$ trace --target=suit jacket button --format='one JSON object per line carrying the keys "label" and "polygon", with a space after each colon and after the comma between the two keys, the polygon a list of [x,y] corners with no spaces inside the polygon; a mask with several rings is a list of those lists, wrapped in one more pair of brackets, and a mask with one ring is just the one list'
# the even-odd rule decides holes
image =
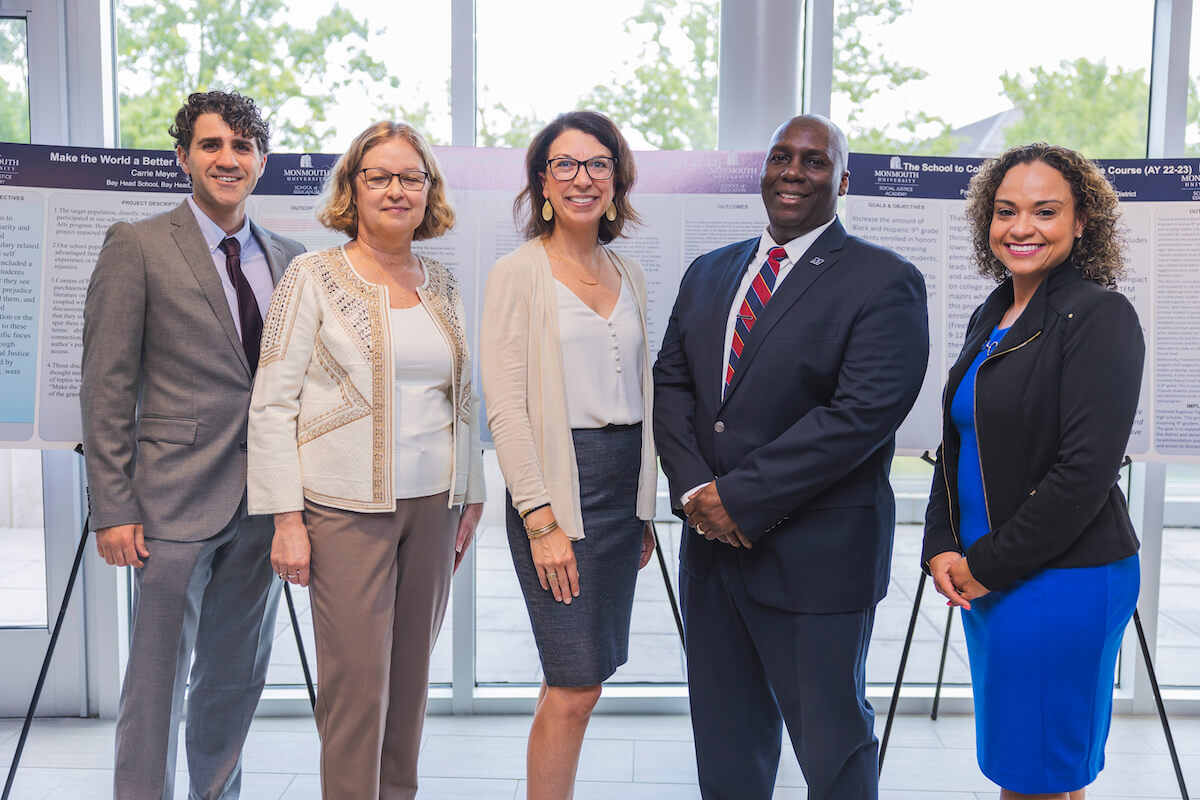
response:
{"label": "suit jacket button", "polygon": [[725,429],[725,425],[723,421],[717,420],[714,425],[714,431],[717,433],[722,433]]}
{"label": "suit jacket button", "polygon": [[238,444],[239,450],[244,453],[248,452],[248,447],[247,442],[243,441]]}

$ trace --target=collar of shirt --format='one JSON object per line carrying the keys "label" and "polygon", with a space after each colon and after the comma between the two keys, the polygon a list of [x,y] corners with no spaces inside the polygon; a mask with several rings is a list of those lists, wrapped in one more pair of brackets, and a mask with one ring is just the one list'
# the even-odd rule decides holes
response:
{"label": "collar of shirt", "polygon": [[[776,281],[776,287],[780,284],[791,268],[829,226],[833,223],[836,216],[811,231],[796,238],[782,245],[787,253],[787,258],[782,265]],[[747,271],[751,276],[756,275],[766,260],[770,249],[779,245],[773,240],[768,227],[760,237],[759,246],[754,259],[747,267]],[[744,291],[739,294],[738,299],[739,304]]]}
{"label": "collar of shirt", "polygon": [[[189,195],[187,201],[196,219],[211,254],[216,254],[222,241],[229,236],[198,206],[193,197]],[[231,236],[237,240],[244,254],[253,239],[251,232],[248,216],[243,218],[243,226]],[[224,257],[224,251],[220,251],[223,261]]]}
{"label": "collar of shirt", "polygon": [[[729,353],[732,345],[738,310],[754,278],[761,269],[769,251],[774,247],[779,246],[773,239],[768,229],[763,230],[755,256],[747,265],[726,320],[725,335],[723,342],[723,357],[719,388],[722,396],[724,392],[724,378],[729,362]],[[794,265],[825,230],[833,223],[836,216],[826,223],[809,232],[782,245],[787,253],[787,257],[782,264],[776,280],[776,291]]]}
{"label": "collar of shirt", "polygon": [[[265,320],[274,286],[274,282],[265,252],[252,232],[249,218],[245,217],[242,227],[232,235],[241,245],[241,266],[243,274],[250,286],[259,309],[261,318]],[[220,279],[235,326],[240,337],[241,328],[236,289],[226,267],[226,256],[220,245],[227,235],[195,202],[190,195],[186,200],[192,210],[211,256],[214,267]]]}

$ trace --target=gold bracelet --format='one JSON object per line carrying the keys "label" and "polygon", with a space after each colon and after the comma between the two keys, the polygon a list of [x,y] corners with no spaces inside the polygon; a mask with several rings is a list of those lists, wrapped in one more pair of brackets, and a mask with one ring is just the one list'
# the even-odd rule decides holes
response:
{"label": "gold bracelet", "polygon": [[526,531],[528,539],[532,541],[551,532],[559,527],[557,521],[553,521],[542,528]]}

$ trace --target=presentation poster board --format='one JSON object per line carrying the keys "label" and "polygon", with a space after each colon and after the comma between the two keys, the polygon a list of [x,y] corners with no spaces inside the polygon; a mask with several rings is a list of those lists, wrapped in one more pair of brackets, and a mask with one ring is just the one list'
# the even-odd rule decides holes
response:
{"label": "presentation poster board", "polygon": [[[1200,336],[1200,159],[1106,160],[1097,163],[1114,186],[1121,201],[1127,273],[1117,288],[1129,298],[1139,315],[1147,346],[1139,408],[1127,452],[1137,460],[1192,461],[1200,457],[1200,351],[1193,344]],[[932,346],[930,368],[917,405],[898,434],[898,444],[905,449],[934,448],[940,439],[938,410],[944,377],[959,353],[969,316],[996,284],[979,275],[970,258],[974,248],[964,215],[968,182],[982,162],[978,159],[852,154],[850,191],[843,214],[849,230],[900,252],[923,271],[928,291]]]}
{"label": "presentation poster board", "polygon": [[[81,439],[78,399],[83,312],[88,281],[108,227],[117,222],[135,220],[172,209],[185,199],[191,187],[171,152],[0,144],[0,413],[0,447],[70,448]],[[643,223],[612,246],[642,263],[648,282],[650,348],[657,353],[683,269],[699,254],[733,241],[759,235],[766,218],[757,194],[761,153],[717,152],[637,153],[638,179],[634,201]],[[446,236],[416,243],[414,249],[449,266],[460,281],[474,339],[487,272],[495,260],[524,241],[514,224],[513,201],[524,180],[524,151],[508,149],[435,148],[458,220]],[[325,154],[272,154],[247,209],[257,223],[315,249],[339,245],[346,237],[320,227],[313,215],[318,193],[337,156]]]}
{"label": "presentation poster board", "polygon": [[[170,210],[185,199],[191,187],[170,152],[0,144],[0,447],[69,448],[80,440],[78,401],[82,319],[88,281],[108,226]],[[1195,302],[1200,296],[1200,179],[1197,159],[1108,161],[1101,164],[1122,196],[1129,246],[1129,274],[1121,287],[1138,309],[1149,343],[1146,376],[1130,454],[1141,459],[1190,460],[1200,456],[1200,356],[1190,345],[1200,324]],[[971,266],[969,236],[962,216],[966,186],[980,159],[851,154],[851,189],[841,213],[850,231],[895,249],[919,266],[927,281],[932,344],[930,367],[918,403],[897,436],[900,452],[917,453],[935,449],[940,438],[939,404],[943,377],[958,353],[967,319],[993,286]],[[658,352],[681,275],[696,255],[762,233],[766,220],[757,188],[762,152],[638,152],[638,182],[632,200],[643,222],[612,247],[644,265],[648,287],[650,348]],[[491,263],[524,241],[514,224],[513,201],[524,180],[523,150],[436,147],[458,223],[447,236],[416,243],[414,249],[451,267],[462,287],[471,336],[476,338],[483,291]],[[247,210],[258,223],[315,249],[340,244],[345,238],[318,225],[313,213],[321,185],[337,156],[325,154],[272,154]]]}

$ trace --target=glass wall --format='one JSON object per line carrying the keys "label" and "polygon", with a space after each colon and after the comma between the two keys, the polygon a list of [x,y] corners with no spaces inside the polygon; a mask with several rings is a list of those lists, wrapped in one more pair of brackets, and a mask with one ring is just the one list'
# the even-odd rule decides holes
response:
{"label": "glass wall", "polygon": [[635,149],[711,149],[716,148],[719,3],[715,0],[611,0],[601,12],[593,5],[534,0],[477,0],[477,145],[523,147],[537,130],[559,113],[578,108],[596,109],[614,118]]}
{"label": "glass wall", "polygon": [[[992,9],[944,0],[835,0],[833,118],[848,129],[853,150],[969,155],[992,154],[1015,142],[1044,139],[1070,145],[1093,157],[1142,157],[1145,153],[1153,0],[1048,3],[1022,0]],[[466,4],[344,0],[337,7],[273,0],[234,10],[211,0],[121,0],[117,5],[121,144],[169,149],[165,129],[183,96],[197,88],[234,87],[256,98],[271,117],[274,150],[340,152],[364,125],[384,117],[405,118],[439,144],[450,143],[451,12]],[[592,107],[615,117],[635,148],[716,148],[719,0],[613,0],[603,8],[542,0],[474,0],[476,145],[523,147],[538,128],[563,110]],[[503,531],[503,485],[489,451],[490,499],[477,542],[474,579],[474,684],[536,684],[540,679],[537,655]],[[916,460],[899,459],[893,476],[900,512],[889,595],[879,608],[868,669],[868,681],[884,685],[893,681],[919,578],[919,545],[930,469]],[[639,575],[629,662],[612,680],[627,683],[682,682],[684,659],[656,560]],[[1171,529],[1165,543],[1160,655],[1165,683],[1200,684],[1200,677],[1171,672],[1169,663],[1194,664],[1200,649],[1171,651],[1197,613],[1181,599],[1191,590],[1175,579],[1200,573],[1187,531]],[[910,682],[933,683],[947,619],[945,604],[927,583],[907,676]],[[286,609],[280,610],[271,683],[300,684],[299,660]],[[454,672],[453,631],[449,612],[433,658],[432,683],[448,684]],[[954,620],[945,679],[952,684],[969,682],[960,624]],[[678,525],[667,519],[658,526],[671,578],[677,570]],[[311,659],[312,636],[306,592],[293,590],[297,612]],[[1188,146],[1200,152],[1200,102],[1192,89]]]}
{"label": "glass wall", "polygon": [[[47,622],[46,567],[42,497],[41,455],[39,451],[15,450],[0,450],[0,627],[46,626]],[[28,143],[30,138],[26,21],[22,18],[0,18],[0,142]]]}
{"label": "glass wall", "polygon": [[1200,686],[1200,465],[1184,464],[1168,464],[1158,606],[1159,610],[1156,652],[1156,668],[1160,684],[1171,686]]}
{"label": "glass wall", "polygon": [[[1200,464],[1168,464],[1167,468],[1157,640],[1156,665],[1162,685],[1200,687],[1200,530]],[[1200,17],[1193,8],[1190,50],[1190,74],[1185,142],[1186,154],[1193,158],[1200,156]]]}
{"label": "glass wall", "polygon": [[1193,6],[1192,34],[1189,50],[1190,55],[1189,86],[1187,118],[1187,124],[1185,135],[1187,154],[1193,156],[1200,156],[1200,12]]}
{"label": "glass wall", "polygon": [[852,150],[867,152],[898,151],[939,155],[992,155],[1016,143],[1044,140],[1072,147],[1093,158],[1145,157],[1154,0],[1045,2],[1025,0],[986,6],[949,0],[838,0],[835,26],[833,119],[846,123]]}
{"label": "glass wall", "polygon": [[46,560],[43,509],[41,453],[35,450],[0,450],[0,627],[43,627],[47,625]]}
{"label": "glass wall", "polygon": [[30,142],[28,71],[26,21],[22,18],[0,18],[0,142],[26,143]]}
{"label": "glass wall", "polygon": [[120,146],[165,149],[173,146],[165,130],[184,97],[197,90],[233,88],[256,99],[272,126],[272,149],[287,152],[341,152],[365,126],[382,119],[405,119],[439,144],[449,144],[450,4],[401,0],[384,4],[361,0],[344,0],[334,5],[267,0],[250,4],[221,3],[217,0],[120,0],[117,5]]}

